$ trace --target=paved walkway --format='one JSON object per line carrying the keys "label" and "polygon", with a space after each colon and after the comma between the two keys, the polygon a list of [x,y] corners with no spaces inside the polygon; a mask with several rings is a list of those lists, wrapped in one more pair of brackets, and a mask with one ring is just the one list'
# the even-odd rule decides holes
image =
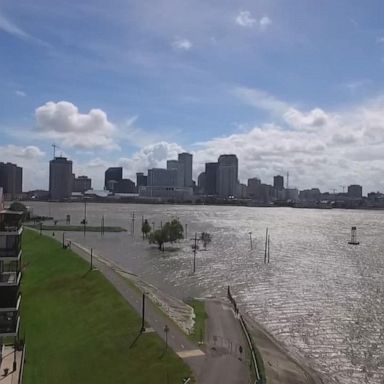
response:
{"label": "paved walkway", "polygon": [[[161,312],[157,306],[147,299],[145,303],[145,322],[165,341],[166,335],[163,327],[168,326],[169,331],[167,335],[168,345],[189,365],[198,383],[205,384],[247,384],[249,368],[244,360],[245,344],[239,323],[230,307],[220,301],[206,301],[206,310],[208,314],[206,342],[206,352],[199,348],[166,316]],[[93,257],[93,264],[115,287],[137,312],[141,315],[142,307],[142,294],[136,289],[128,284],[126,280],[118,273],[118,269],[106,260],[99,257]],[[89,262],[90,258],[88,250],[73,241],[74,251]],[[238,350],[240,346],[242,351]]]}

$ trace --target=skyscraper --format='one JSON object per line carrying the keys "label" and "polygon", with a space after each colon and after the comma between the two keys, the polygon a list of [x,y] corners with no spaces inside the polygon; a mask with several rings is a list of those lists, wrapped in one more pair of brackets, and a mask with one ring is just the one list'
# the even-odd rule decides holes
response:
{"label": "skyscraper", "polygon": [[11,199],[15,198],[17,195],[22,193],[22,168],[17,166],[16,164],[10,163],[0,163],[0,187],[3,187],[3,191],[4,195]]}
{"label": "skyscraper", "polygon": [[179,163],[178,160],[167,160],[167,170],[175,170],[177,171],[179,167]]}
{"label": "skyscraper", "polygon": [[238,160],[236,155],[232,154],[226,154],[220,156],[218,160],[217,183],[217,191],[219,196],[227,198],[231,196],[237,196],[238,190]]}
{"label": "skyscraper", "polygon": [[113,191],[113,186],[117,183],[122,180],[123,176],[123,171],[122,167],[109,167],[105,172],[105,177],[104,188],[108,190]]}
{"label": "skyscraper", "polygon": [[284,177],[280,175],[276,175],[278,176],[274,176],[273,183],[273,187],[274,185],[275,190],[280,191],[284,189]]}
{"label": "skyscraper", "polygon": [[206,176],[205,178],[206,182],[205,189],[205,194],[210,195],[216,195],[217,193],[217,175],[218,163],[216,162],[205,163],[205,172]]}
{"label": "skyscraper", "polygon": [[192,179],[192,168],[193,158],[192,154],[186,153],[180,153],[178,156],[178,185],[184,187],[191,187],[193,186]]}
{"label": "skyscraper", "polygon": [[53,200],[60,200],[65,199],[71,197],[73,184],[72,165],[72,161],[68,160],[64,157],[56,157],[50,161],[49,178],[49,186],[50,198]]}

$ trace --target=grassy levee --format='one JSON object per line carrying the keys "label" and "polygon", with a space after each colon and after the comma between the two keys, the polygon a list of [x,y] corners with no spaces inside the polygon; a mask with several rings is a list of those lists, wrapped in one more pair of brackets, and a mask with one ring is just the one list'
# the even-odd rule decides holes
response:
{"label": "grassy levee", "polygon": [[22,286],[22,335],[25,331],[27,350],[24,384],[64,384],[147,383],[181,383],[183,377],[190,376],[190,369],[170,350],[164,355],[164,343],[155,333],[142,334],[131,348],[140,327],[140,318],[101,273],[95,270],[89,273],[89,264],[68,249],[62,249],[61,244],[54,240],[26,229],[23,236],[23,258],[24,270]]}
{"label": "grassy levee", "polygon": [[[45,224],[41,226],[41,230],[48,231],[53,231],[84,232],[84,225],[45,225]],[[102,228],[104,232],[126,232],[126,229],[118,226],[106,226]],[[98,226],[88,226],[87,224],[86,229],[87,232],[100,232],[102,227]],[[36,230],[40,230],[40,225],[38,224],[31,224],[27,223],[26,226]]]}
{"label": "grassy levee", "polygon": [[198,343],[200,342],[204,342],[205,332],[205,327],[206,319],[208,318],[207,314],[205,310],[205,306],[204,301],[199,300],[195,299],[192,299],[186,302],[194,308],[195,317],[195,321],[193,329],[190,335],[188,335],[191,340]]}

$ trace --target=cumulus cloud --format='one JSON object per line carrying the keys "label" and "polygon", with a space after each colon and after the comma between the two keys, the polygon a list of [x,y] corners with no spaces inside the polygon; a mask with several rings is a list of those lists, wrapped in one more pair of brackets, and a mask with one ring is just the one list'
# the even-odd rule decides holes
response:
{"label": "cumulus cloud", "polygon": [[12,145],[8,145],[6,146],[0,147],[0,155],[2,158],[13,159],[17,158],[29,160],[36,159],[40,158],[44,156],[44,152],[41,151],[38,147],[34,146],[27,146],[25,147]]}
{"label": "cumulus cloud", "polygon": [[156,167],[165,168],[166,166],[166,160],[171,159],[177,159],[177,154],[183,152],[182,147],[175,143],[170,143],[163,141],[155,144],[149,145],[144,147],[130,157],[128,158],[121,158],[118,163],[125,168],[132,178],[136,172],[146,172],[147,169]]}
{"label": "cumulus cloud", "polygon": [[257,21],[256,19],[252,17],[251,12],[250,12],[246,10],[242,10],[244,11],[240,11],[235,20],[237,24],[243,27],[251,27],[255,25]]}
{"label": "cumulus cloud", "polygon": [[73,147],[83,149],[94,149],[98,148],[109,149],[116,148],[117,146],[114,140],[116,129],[114,125],[109,121],[105,112],[100,109],[92,109],[87,113],[80,113],[77,107],[72,103],[65,101],[56,102],[49,101],[44,105],[37,108],[35,112],[36,124],[38,130],[44,137],[59,141],[61,146],[68,147]]}
{"label": "cumulus cloud", "polygon": [[312,127],[314,128],[323,126],[327,123],[328,119],[328,115],[320,108],[316,108],[307,113],[304,113],[294,108],[290,108],[287,112],[284,113],[283,118],[292,126],[296,128],[303,128]]}
{"label": "cumulus cloud", "polygon": [[260,28],[263,30],[267,29],[272,23],[271,19],[269,17],[265,16],[261,18],[259,22]]}
{"label": "cumulus cloud", "polygon": [[176,38],[172,43],[172,47],[175,49],[179,50],[183,50],[187,51],[191,49],[192,48],[192,44],[190,40],[183,38]]}
{"label": "cumulus cloud", "polygon": [[241,10],[238,14],[235,19],[236,24],[237,24],[242,27],[249,28],[255,27],[256,26],[263,30],[267,29],[268,27],[272,22],[270,18],[266,16],[261,17],[259,20],[252,16],[251,12],[247,10]]}

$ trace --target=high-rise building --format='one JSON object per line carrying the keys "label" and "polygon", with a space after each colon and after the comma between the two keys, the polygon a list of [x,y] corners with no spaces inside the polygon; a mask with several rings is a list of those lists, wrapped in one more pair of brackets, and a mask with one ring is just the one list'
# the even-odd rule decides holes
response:
{"label": "high-rise building", "polygon": [[349,185],[348,188],[348,197],[354,199],[361,199],[362,197],[362,186],[360,185]]}
{"label": "high-rise building", "polygon": [[238,160],[236,155],[232,154],[225,154],[220,156],[218,160],[217,183],[217,191],[219,196],[227,198],[230,197],[237,196],[238,192]]}
{"label": "high-rise building", "polygon": [[122,180],[123,176],[123,168],[121,167],[109,167],[105,172],[105,178],[104,187],[105,189],[113,191],[113,185],[118,182]]}
{"label": "high-rise building", "polygon": [[274,190],[280,191],[284,189],[284,177],[280,175],[276,175],[278,176],[274,176],[273,181],[273,187],[276,189]]}
{"label": "high-rise building", "polygon": [[114,188],[114,192],[117,193],[136,193],[136,186],[134,182],[132,180],[128,179],[122,179],[115,184]]}
{"label": "high-rise building", "polygon": [[161,168],[154,168],[148,170],[148,174],[147,183],[148,186],[177,186],[178,173],[177,170],[169,170]]}
{"label": "high-rise building", "polygon": [[139,192],[140,187],[143,186],[147,186],[147,176],[143,174],[145,173],[140,172],[138,173],[136,173],[136,180],[137,192]]}
{"label": "high-rise building", "polygon": [[92,180],[86,176],[80,176],[78,177],[73,179],[73,192],[77,192],[84,193],[84,192],[89,190],[92,189],[91,184],[92,184]]}
{"label": "high-rise building", "polygon": [[167,170],[175,170],[177,171],[179,167],[179,163],[178,160],[167,160]]}
{"label": "high-rise building", "polygon": [[193,158],[192,154],[186,153],[182,153],[178,154],[178,185],[184,187],[193,187],[192,176]]}
{"label": "high-rise building", "polygon": [[217,193],[217,175],[218,163],[216,162],[205,163],[206,184],[205,187],[205,194],[208,195],[216,195]]}
{"label": "high-rise building", "polygon": [[205,172],[201,172],[198,177],[198,192],[201,194],[205,194],[206,184],[206,174]]}
{"label": "high-rise building", "polygon": [[61,200],[66,199],[71,197],[73,184],[72,161],[71,161],[64,157],[56,157],[50,161],[49,176],[49,186],[50,198],[53,200]]}
{"label": "high-rise building", "polygon": [[14,199],[18,195],[22,193],[22,168],[17,166],[16,164],[8,163],[0,163],[0,185],[3,189],[3,192],[6,197],[10,199]]}

